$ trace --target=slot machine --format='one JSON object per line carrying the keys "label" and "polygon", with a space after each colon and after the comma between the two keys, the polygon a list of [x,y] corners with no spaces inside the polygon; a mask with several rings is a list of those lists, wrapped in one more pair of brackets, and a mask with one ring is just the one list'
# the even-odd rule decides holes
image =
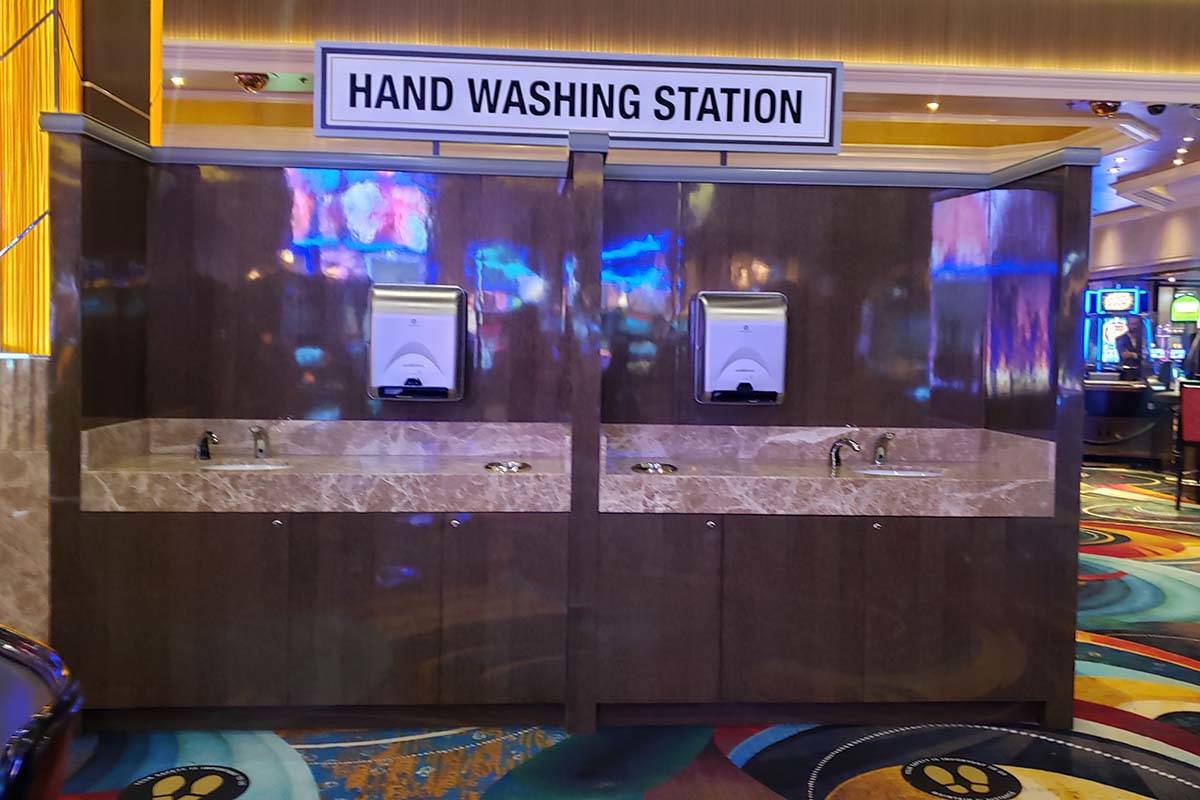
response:
{"label": "slot machine", "polygon": [[1091,371],[1116,370],[1120,362],[1120,357],[1117,347],[1117,339],[1127,332],[1130,318],[1137,317],[1142,327],[1140,340],[1143,348],[1143,357],[1151,355],[1146,350],[1153,333],[1148,315],[1148,292],[1139,288],[1110,288],[1085,290],[1084,359]]}

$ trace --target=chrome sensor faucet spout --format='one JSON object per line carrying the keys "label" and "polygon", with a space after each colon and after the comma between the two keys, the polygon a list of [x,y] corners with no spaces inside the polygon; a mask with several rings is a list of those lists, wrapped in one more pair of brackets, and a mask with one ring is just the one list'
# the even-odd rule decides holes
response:
{"label": "chrome sensor faucet spout", "polygon": [[196,458],[200,460],[211,460],[211,451],[210,446],[221,443],[219,437],[212,431],[205,431],[198,441],[195,450]]}
{"label": "chrome sensor faucet spout", "polygon": [[887,457],[889,444],[895,439],[895,434],[891,432],[885,432],[879,436],[875,443],[873,462],[875,466],[881,466],[885,464]]}
{"label": "chrome sensor faucet spout", "polygon": [[844,446],[849,446],[856,452],[861,452],[862,448],[860,444],[855,440],[849,437],[841,437],[834,441],[829,450],[829,464],[832,470],[840,467],[842,463],[841,454],[841,448]]}
{"label": "chrome sensor faucet spout", "polygon": [[256,459],[266,459],[270,457],[270,442],[268,434],[264,427],[258,425],[249,427],[249,432],[252,434],[254,451]]}

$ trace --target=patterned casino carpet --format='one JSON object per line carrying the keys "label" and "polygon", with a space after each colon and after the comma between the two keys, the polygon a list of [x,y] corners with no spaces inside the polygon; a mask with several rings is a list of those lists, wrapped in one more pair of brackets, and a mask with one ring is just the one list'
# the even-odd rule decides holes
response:
{"label": "patterned casino carpet", "polygon": [[1060,798],[1099,800],[1200,798],[1200,509],[1192,503],[1176,514],[1169,483],[1157,474],[1091,466],[1084,471],[1075,726],[1068,734],[1014,726],[916,725],[885,728],[837,726],[780,726],[740,729],[685,728],[617,729],[594,735],[566,737],[561,730],[545,728],[468,728],[434,731],[408,730],[113,734],[83,738],[74,746],[67,798],[79,800],[539,800],[545,798],[583,800],[779,800],[903,800],[935,797],[977,800]]}

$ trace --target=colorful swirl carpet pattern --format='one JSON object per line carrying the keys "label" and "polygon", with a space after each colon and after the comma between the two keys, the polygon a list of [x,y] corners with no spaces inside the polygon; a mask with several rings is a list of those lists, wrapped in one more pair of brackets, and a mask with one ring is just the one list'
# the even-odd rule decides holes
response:
{"label": "colorful swirl carpet pattern", "polygon": [[75,745],[67,796],[75,800],[233,800],[641,800],[911,800],[934,797],[979,800],[1077,798],[1081,800],[1200,799],[1200,508],[1192,502],[1176,513],[1169,480],[1156,474],[1116,468],[1085,468],[1083,481],[1076,675],[1076,721],[1070,733],[1004,725],[774,726],[755,728],[628,728],[569,738],[559,729],[535,727],[408,730],[112,734],[84,737]]}

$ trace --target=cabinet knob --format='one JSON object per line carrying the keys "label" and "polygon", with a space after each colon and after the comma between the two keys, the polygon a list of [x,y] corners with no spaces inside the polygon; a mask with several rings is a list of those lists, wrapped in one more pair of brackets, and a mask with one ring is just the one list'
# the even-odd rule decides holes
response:
{"label": "cabinet knob", "polygon": [[450,526],[454,528],[458,528],[462,525],[461,520],[457,519],[452,519],[450,522]]}
{"label": "cabinet knob", "polygon": [[276,528],[283,527],[284,523],[282,519],[276,519],[272,520],[271,525]]}
{"label": "cabinet knob", "polygon": [[717,523],[713,520],[707,520],[705,524],[707,528],[711,529],[715,529],[717,527]]}
{"label": "cabinet knob", "polygon": [[872,526],[873,530],[878,531],[882,530],[883,526],[880,522],[876,522],[872,524]]}

